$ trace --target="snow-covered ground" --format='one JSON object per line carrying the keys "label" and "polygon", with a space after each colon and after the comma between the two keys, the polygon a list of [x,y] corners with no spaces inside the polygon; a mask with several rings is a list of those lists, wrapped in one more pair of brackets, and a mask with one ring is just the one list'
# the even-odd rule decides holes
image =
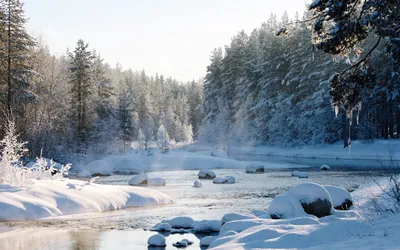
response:
{"label": "snow-covered ground", "polygon": [[102,211],[115,210],[130,207],[160,205],[173,203],[173,200],[167,195],[155,190],[151,189],[137,187],[93,184],[89,181],[72,180],[64,178],[56,180],[33,180],[34,183],[30,186],[25,188],[20,188],[7,185],[0,185],[0,220],[10,220],[35,219],[58,216],[81,213],[98,212]]}

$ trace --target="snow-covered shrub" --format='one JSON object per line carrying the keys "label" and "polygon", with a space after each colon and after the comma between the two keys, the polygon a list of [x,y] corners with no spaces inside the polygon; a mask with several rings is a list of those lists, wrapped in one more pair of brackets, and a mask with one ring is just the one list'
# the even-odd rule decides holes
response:
{"label": "snow-covered shrub", "polygon": [[48,180],[57,179],[63,178],[64,176],[68,175],[68,171],[71,167],[71,164],[61,165],[57,163],[52,160],[49,160],[40,156],[32,166],[29,170],[31,173],[31,178],[44,180],[44,179]]}

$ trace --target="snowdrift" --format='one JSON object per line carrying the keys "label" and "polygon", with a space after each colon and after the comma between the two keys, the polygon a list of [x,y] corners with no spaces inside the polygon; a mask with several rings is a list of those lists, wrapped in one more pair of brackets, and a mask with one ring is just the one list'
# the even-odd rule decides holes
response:
{"label": "snowdrift", "polygon": [[137,187],[106,185],[100,185],[84,181],[64,179],[58,180],[33,180],[34,184],[28,188],[20,188],[7,185],[0,185],[0,220],[12,220],[35,219],[81,213],[97,212],[121,209],[131,207],[171,204],[173,201],[170,197],[158,191],[150,189]]}

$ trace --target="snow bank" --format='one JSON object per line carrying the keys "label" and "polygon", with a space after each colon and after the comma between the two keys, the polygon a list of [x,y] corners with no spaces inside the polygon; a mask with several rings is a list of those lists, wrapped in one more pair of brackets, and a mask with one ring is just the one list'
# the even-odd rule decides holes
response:
{"label": "snow bank", "polygon": [[200,245],[203,246],[207,246],[211,245],[212,242],[218,238],[218,236],[205,236],[207,237],[203,237],[200,241]]}
{"label": "snow bank", "polygon": [[306,216],[307,215],[304,210],[300,202],[296,197],[286,194],[279,196],[274,199],[273,200],[269,206],[267,212],[268,215],[265,215],[262,217],[267,216],[273,219],[286,219],[290,218]]}
{"label": "snow bank", "polygon": [[172,228],[183,228],[185,229],[192,228],[194,221],[192,218],[185,216],[181,216],[183,217],[176,217],[172,219],[168,220],[163,220],[160,222],[164,223],[168,223]]}
{"label": "snow bank", "polygon": [[129,185],[144,185],[148,184],[148,175],[144,173],[142,173],[137,175],[136,175],[131,178],[128,182]]}
{"label": "snow bank", "polygon": [[264,173],[265,171],[264,166],[259,164],[253,164],[255,163],[251,164],[250,164],[246,166],[246,173]]}
{"label": "snow bank", "polygon": [[152,247],[162,247],[166,246],[166,240],[164,236],[160,234],[158,234],[151,236],[148,240],[148,245]]}
{"label": "snow bank", "polygon": [[96,160],[87,164],[84,168],[84,170],[88,171],[92,176],[106,176],[111,175],[113,171],[113,167],[105,161],[101,160]]}
{"label": "snow bank", "polygon": [[217,220],[204,220],[200,221],[197,221],[192,224],[193,231],[196,233],[202,233],[215,232],[219,232],[220,230],[221,225],[221,221]]}
{"label": "snow bank", "polygon": [[7,186],[0,186],[0,220],[12,220],[35,219],[81,213],[97,212],[120,209],[132,207],[170,204],[174,201],[168,196],[160,192],[155,190],[137,187],[109,185],[101,185],[79,180],[61,179],[58,180],[33,180],[34,184],[29,188],[19,188]]}
{"label": "snow bank", "polygon": [[324,187],[328,192],[330,195],[332,202],[333,205],[335,209],[348,210],[353,203],[353,199],[350,193],[346,190],[342,188],[334,186],[328,185],[324,186]]}
{"label": "snow bank", "polygon": [[199,178],[204,179],[212,179],[216,178],[216,176],[215,172],[214,172],[210,170],[205,169],[201,169],[203,170],[200,170],[198,174]]}
{"label": "snow bank", "polygon": [[250,219],[254,219],[257,217],[251,214],[247,215],[238,213],[228,213],[223,216],[221,220],[222,225],[223,225],[228,222],[232,221],[245,220]]}

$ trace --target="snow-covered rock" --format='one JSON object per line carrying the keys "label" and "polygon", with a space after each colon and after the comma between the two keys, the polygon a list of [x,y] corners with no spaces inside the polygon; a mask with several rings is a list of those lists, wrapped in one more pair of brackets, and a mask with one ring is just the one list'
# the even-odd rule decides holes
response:
{"label": "snow-covered rock", "polygon": [[144,185],[148,184],[148,179],[149,179],[147,174],[143,173],[136,175],[131,178],[128,182],[129,185]]}
{"label": "snow-covered rock", "polygon": [[88,171],[93,176],[108,176],[112,174],[113,168],[112,166],[105,161],[101,160],[96,160],[87,164],[84,168],[84,170]]}
{"label": "snow-covered rock", "polygon": [[304,210],[300,202],[296,197],[287,194],[283,194],[285,195],[278,196],[272,201],[268,208],[267,213],[272,219],[284,219],[298,217],[306,216],[307,215]]}
{"label": "snow-covered rock", "polygon": [[172,228],[168,223],[159,223],[157,224],[151,228],[151,231],[169,232],[173,229]]}
{"label": "snow-covered rock", "polygon": [[330,170],[331,169],[329,165],[325,164],[323,164],[320,168],[320,170]]}
{"label": "snow-covered rock", "polygon": [[227,183],[232,184],[236,183],[235,182],[235,177],[231,176],[225,176],[225,178],[227,182]]}
{"label": "snow-covered rock", "polygon": [[199,188],[203,186],[203,183],[201,181],[197,180],[195,180],[193,185],[194,187]]}
{"label": "snow-covered rock", "polygon": [[213,179],[213,183],[216,184],[223,184],[227,183],[227,180],[223,177],[217,177]]}
{"label": "snow-covered rock", "polygon": [[242,220],[253,219],[258,218],[254,215],[250,214],[246,215],[247,214],[233,213],[228,213],[223,216],[221,220],[222,225],[230,221],[235,221]]}
{"label": "snow-covered rock", "polygon": [[224,177],[217,177],[213,179],[213,183],[216,184],[234,184],[235,182],[235,178],[232,176],[226,176]]}
{"label": "snow-covered rock", "polygon": [[203,237],[200,241],[200,245],[203,246],[207,246],[211,245],[212,242],[218,238],[218,236],[205,236],[207,237]]}
{"label": "snow-covered rock", "polygon": [[147,180],[147,184],[151,186],[162,186],[166,185],[166,183],[165,179],[157,177],[158,178],[151,178]]}
{"label": "snow-covered rock", "polygon": [[330,195],[332,202],[334,208],[340,210],[349,210],[349,209],[353,204],[353,199],[350,193],[346,190],[342,188],[335,186],[327,185],[323,187],[327,190]]}
{"label": "snow-covered rock", "polygon": [[183,228],[185,229],[192,228],[194,221],[192,218],[186,216],[182,216],[180,217],[176,217],[172,219],[168,220],[164,220],[160,221],[163,223],[167,223],[173,228]]}
{"label": "snow-covered rock", "polygon": [[216,175],[213,171],[205,169],[203,169],[199,171],[198,175],[200,179],[213,179],[217,176]]}
{"label": "snow-covered rock", "polygon": [[287,192],[287,194],[296,197],[300,202],[304,210],[308,214],[312,214],[318,217],[321,217],[329,215],[333,212],[331,198],[327,190],[323,186],[313,183],[304,183],[296,186]]}
{"label": "snow-covered rock", "polygon": [[28,189],[24,189],[12,187],[8,188],[0,187],[0,220],[12,220],[35,219],[83,213],[89,213],[121,209],[131,207],[149,206],[170,204],[174,202],[170,197],[156,190],[138,187],[110,185],[101,185],[85,181],[69,179],[45,180],[34,180],[32,185]]}
{"label": "snow-covered rock", "polygon": [[221,221],[217,220],[204,220],[200,221],[197,221],[192,224],[193,231],[196,233],[202,233],[215,232],[219,232],[220,230],[221,225]]}
{"label": "snow-covered rock", "polygon": [[89,171],[85,170],[81,170],[81,171],[77,173],[78,178],[79,177],[86,178],[92,177],[91,173]]}
{"label": "snow-covered rock", "polygon": [[148,240],[148,245],[152,247],[162,247],[166,246],[166,240],[164,236],[160,234],[158,234],[151,236]]}
{"label": "snow-covered rock", "polygon": [[255,164],[250,164],[246,166],[246,173],[264,173],[265,171],[265,169],[263,165]]}
{"label": "snow-covered rock", "polygon": [[293,171],[292,174],[292,176],[300,178],[308,178],[308,174],[307,172],[297,171]]}
{"label": "snow-covered rock", "polygon": [[178,241],[180,242],[173,243],[173,246],[179,248],[187,248],[185,247],[189,246],[188,242],[183,240],[182,241]]}

